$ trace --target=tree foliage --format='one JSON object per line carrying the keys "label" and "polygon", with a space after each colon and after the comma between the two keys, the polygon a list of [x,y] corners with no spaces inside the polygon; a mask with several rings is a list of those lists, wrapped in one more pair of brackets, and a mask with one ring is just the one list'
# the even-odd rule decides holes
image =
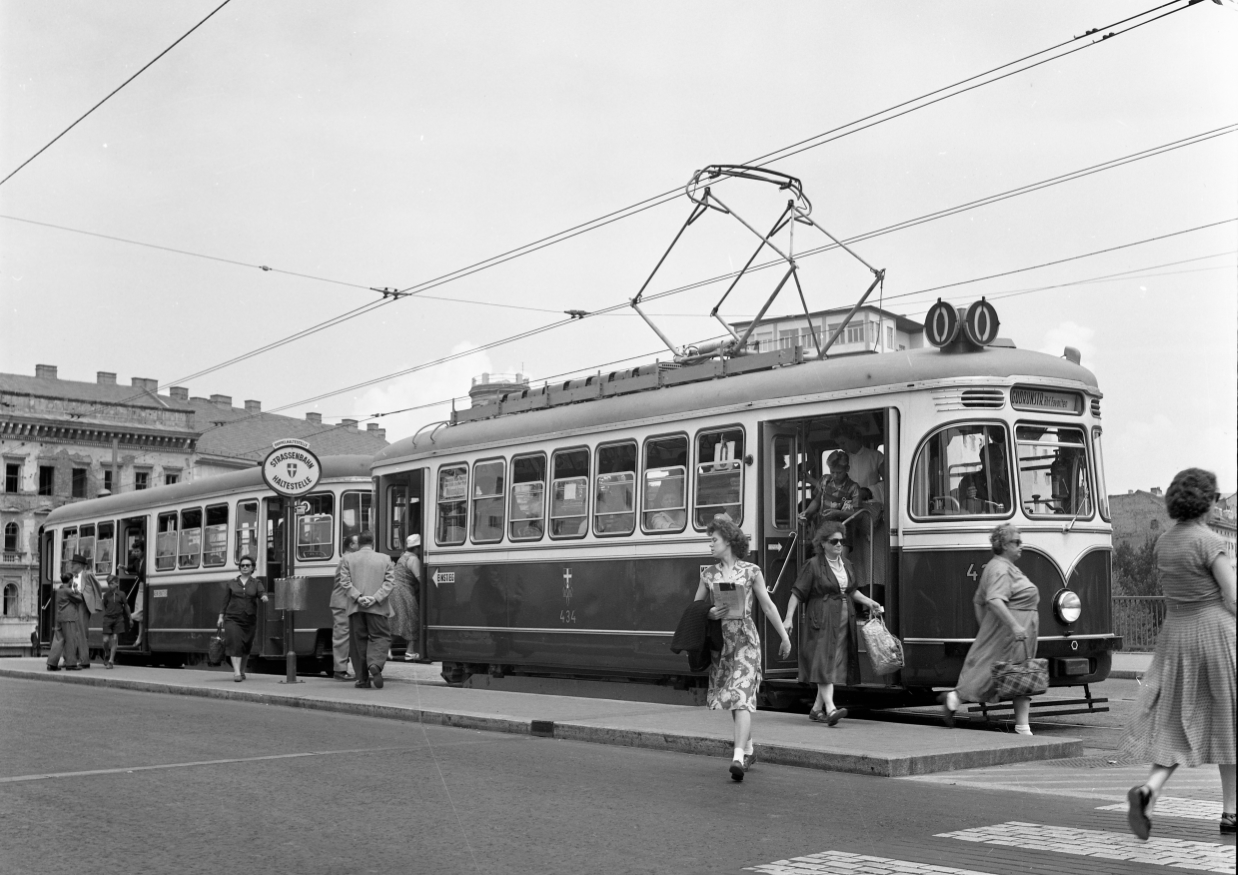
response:
{"label": "tree foliage", "polygon": [[1139,549],[1132,548],[1129,543],[1123,542],[1118,544],[1113,553],[1114,595],[1139,596],[1153,596],[1161,594],[1158,571],[1155,556],[1155,540],[1149,537]]}

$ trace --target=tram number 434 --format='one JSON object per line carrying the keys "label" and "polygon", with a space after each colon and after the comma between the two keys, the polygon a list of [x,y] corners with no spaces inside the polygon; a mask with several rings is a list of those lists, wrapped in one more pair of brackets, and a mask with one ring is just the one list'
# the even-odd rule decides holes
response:
{"label": "tram number 434", "polygon": [[576,611],[573,609],[565,609],[560,612],[560,621],[564,624],[577,624]]}

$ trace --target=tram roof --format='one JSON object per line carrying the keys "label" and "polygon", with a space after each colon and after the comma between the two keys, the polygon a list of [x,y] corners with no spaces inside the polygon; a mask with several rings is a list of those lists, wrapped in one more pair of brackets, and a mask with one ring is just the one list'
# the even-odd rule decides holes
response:
{"label": "tram roof", "polygon": [[600,428],[631,421],[728,407],[756,399],[767,400],[944,380],[1041,378],[1074,382],[1097,390],[1097,379],[1091,371],[1064,358],[1028,350],[991,346],[968,352],[944,352],[931,348],[807,361],[801,364],[613,396],[451,425],[433,432],[433,443],[426,434],[400,439],[374,457],[376,465],[503,441],[532,439],[580,429]]}
{"label": "tram roof", "polygon": [[[65,520],[92,517],[122,516],[128,513],[137,513],[150,507],[184,502],[196,498],[250,488],[269,489],[264,482],[260,466],[212,476],[188,482],[113,495],[65,505],[52,511],[44,521],[44,525],[55,525]],[[321,456],[322,480],[354,477],[369,480],[372,457],[364,455]]]}

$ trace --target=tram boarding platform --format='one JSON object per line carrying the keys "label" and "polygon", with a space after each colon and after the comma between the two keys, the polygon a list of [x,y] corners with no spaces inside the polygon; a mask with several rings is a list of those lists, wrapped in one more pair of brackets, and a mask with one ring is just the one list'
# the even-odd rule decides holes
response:
{"label": "tram boarding platform", "polygon": [[[0,676],[47,683],[49,696],[61,682],[147,692],[224,699],[482,730],[672,751],[729,758],[733,747],[730,715],[701,707],[450,687],[437,678],[437,666],[391,665],[384,690],[357,690],[352,683],[307,675],[296,685],[283,684],[283,675],[250,674],[244,684],[233,683],[231,671],[196,668],[176,669],[118,664],[110,671],[97,662],[88,671],[48,672],[43,658],[0,659]],[[949,730],[941,726],[848,718],[831,728],[796,713],[760,711],[754,717],[754,738],[758,762],[888,777],[903,777],[951,770],[1082,756],[1081,739],[958,729]]]}

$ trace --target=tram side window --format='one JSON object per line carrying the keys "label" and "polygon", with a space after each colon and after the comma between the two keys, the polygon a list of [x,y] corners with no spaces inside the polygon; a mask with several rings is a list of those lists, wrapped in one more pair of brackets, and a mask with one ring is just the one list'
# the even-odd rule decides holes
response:
{"label": "tram side window", "polygon": [[644,488],[642,496],[642,529],[648,532],[667,533],[682,532],[686,525],[687,513],[686,492],[688,449],[688,438],[682,435],[649,439],[644,443]]}
{"label": "tram side window", "polygon": [[176,564],[177,546],[177,514],[173,512],[160,514],[157,519],[155,554],[155,569],[161,571],[174,569]]}
{"label": "tram side window", "polygon": [[799,477],[799,465],[796,455],[796,441],[794,435],[779,435],[774,438],[771,459],[773,470],[772,481],[774,485],[772,523],[774,528],[785,529],[794,528],[797,508],[796,495]]}
{"label": "tram side window", "polygon": [[401,485],[394,485],[387,488],[387,506],[389,515],[388,538],[386,546],[387,551],[403,550],[406,542],[407,518],[409,513],[408,502],[408,487]]}
{"label": "tram side window", "polygon": [[546,459],[544,454],[513,457],[512,467],[509,511],[509,539],[522,541],[540,540],[544,534]]}
{"label": "tram side window", "polygon": [[334,505],[334,495],[330,493],[318,493],[307,496],[303,501],[309,505],[308,513],[297,516],[297,559],[314,560],[330,559],[333,553]]}
{"label": "tram side window", "polygon": [[236,515],[236,541],[234,557],[238,563],[242,556],[248,556],[257,560],[259,539],[258,506],[258,500],[238,501]]}
{"label": "tram side window", "polygon": [[115,552],[115,522],[103,522],[98,524],[95,552],[94,571],[95,575],[111,575]]}
{"label": "tram side window", "polygon": [[341,514],[340,519],[341,549],[347,544],[349,538],[359,534],[363,531],[373,531],[372,508],[372,492],[350,491],[344,493],[341,498]]}
{"label": "tram side window", "polygon": [[578,538],[586,535],[588,524],[588,496],[589,452],[587,448],[556,451],[552,458],[552,494],[550,514],[551,524],[551,536],[557,538]]}
{"label": "tram side window", "polygon": [[193,508],[181,510],[181,526],[178,553],[178,564],[180,568],[194,568],[198,567],[202,550],[203,532],[202,526],[203,520],[202,508]]}
{"label": "tram side window", "polygon": [[595,483],[594,531],[598,535],[613,535],[630,534],[635,530],[637,448],[635,442],[627,442],[620,444],[602,445],[597,448],[597,475]]}
{"label": "tram side window", "polygon": [[1021,500],[1024,511],[1028,516],[1064,515],[1090,517],[1093,511],[1089,481],[1085,435],[1082,429],[1073,427],[1016,425],[1016,438]]}
{"label": "tram side window", "polygon": [[436,517],[436,542],[440,545],[456,545],[464,543],[466,532],[468,489],[468,464],[460,464],[439,468]]}
{"label": "tram side window", "polygon": [[925,440],[917,454],[912,477],[911,514],[916,517],[955,515],[982,516],[1008,516],[1013,508],[1005,426],[990,424],[963,424],[942,429]]}
{"label": "tram side window", "polygon": [[737,526],[743,523],[743,494],[744,434],[741,428],[699,433],[697,437],[697,457],[695,487],[694,523],[697,528],[705,529],[716,515],[726,513]]}
{"label": "tram side window", "polygon": [[506,464],[503,459],[475,463],[473,474],[473,495],[472,540],[476,543],[490,543],[500,541],[503,536],[504,522],[505,470]]}
{"label": "tram side window", "polygon": [[202,563],[204,567],[216,567],[224,565],[227,560],[228,516],[228,504],[223,504],[206,506]]}
{"label": "tram side window", "polygon": [[1097,491],[1097,498],[1101,517],[1107,521],[1111,519],[1105,476],[1105,470],[1102,443],[1102,429],[1098,426],[1092,429],[1095,456]]}
{"label": "tram side window", "polygon": [[60,568],[62,573],[70,570],[72,557],[76,554],[78,541],[78,529],[75,527],[66,527],[63,531],[61,546],[61,559]]}
{"label": "tram side window", "polygon": [[93,563],[96,526],[93,524],[86,524],[81,526],[77,549],[76,552],[81,554],[87,561],[87,568]]}

